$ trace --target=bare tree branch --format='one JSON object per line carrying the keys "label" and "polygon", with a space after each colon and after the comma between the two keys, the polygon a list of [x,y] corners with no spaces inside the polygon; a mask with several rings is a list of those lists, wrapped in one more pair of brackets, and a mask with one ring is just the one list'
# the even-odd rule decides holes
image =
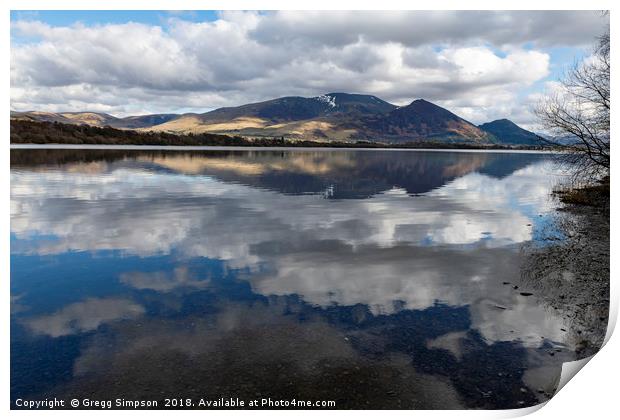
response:
{"label": "bare tree branch", "polygon": [[610,46],[609,27],[606,33],[599,37],[592,56],[576,64],[560,81],[559,91],[549,95],[540,101],[535,111],[543,127],[552,134],[553,138],[545,141],[565,151],[564,159],[571,164],[578,178],[589,179],[608,174],[610,166]]}

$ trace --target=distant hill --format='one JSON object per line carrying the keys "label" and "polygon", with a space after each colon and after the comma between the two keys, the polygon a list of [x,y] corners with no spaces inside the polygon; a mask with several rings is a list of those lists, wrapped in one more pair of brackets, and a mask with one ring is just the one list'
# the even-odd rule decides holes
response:
{"label": "distant hill", "polygon": [[222,108],[200,115],[204,121],[226,121],[242,117],[253,117],[263,119],[273,123],[305,120],[338,115],[366,115],[385,114],[397,107],[372,95],[367,95],[340,93],[330,93],[322,96],[308,98],[302,97],[285,97],[262,102],[233,107]]}
{"label": "distant hill", "polygon": [[349,141],[360,140],[396,143],[416,141],[429,141],[479,143],[490,143],[490,136],[472,124],[443,108],[424,100],[417,100],[404,107],[398,107],[375,96],[343,93],[331,93],[311,98],[295,97],[285,97],[263,102],[234,107],[222,108],[203,114],[187,114],[157,126],[150,127],[149,130],[166,131],[183,133],[210,132],[248,136],[282,137],[318,141]]}
{"label": "distant hill", "polygon": [[520,127],[513,122],[507,119],[501,119],[480,125],[479,128],[484,131],[491,134],[495,137],[495,143],[507,145],[540,145],[544,143],[544,139],[539,135],[524,129]]}
{"label": "distant hill", "polygon": [[110,124],[111,127],[118,128],[131,129],[144,128],[162,124],[175,118],[179,118],[179,114],[150,114],[152,115],[132,116],[118,119]]}
{"label": "distant hill", "polygon": [[109,127],[125,129],[134,129],[148,127],[164,123],[179,116],[178,114],[158,114],[138,116],[132,116],[124,118],[119,118],[105,113],[89,112],[66,112],[58,113],[34,111],[24,112],[19,112],[11,111],[11,119],[54,122],[70,124],[80,124],[98,127]]}
{"label": "distant hill", "polygon": [[397,108],[386,115],[372,121],[369,125],[376,136],[383,136],[393,141],[405,141],[419,139],[463,142],[484,143],[491,142],[488,134],[469,122],[447,110],[423,99],[419,99],[406,106]]}
{"label": "distant hill", "polygon": [[17,112],[11,111],[11,119],[25,119],[37,121],[59,122],[69,124],[80,124],[103,127],[104,126],[111,126],[121,119],[108,114],[92,112],[68,112],[58,113],[34,111],[26,112]]}
{"label": "distant hill", "polygon": [[196,134],[207,133],[258,138],[284,138],[297,141],[342,142],[366,141],[392,143],[431,142],[482,145],[498,144],[505,145],[539,145],[539,136],[521,128],[508,120],[499,120],[484,124],[478,127],[446,109],[423,99],[418,99],[405,106],[398,107],[375,96],[336,92],[314,97],[285,97],[233,107],[220,108],[206,113],[162,114],[135,116],[120,118],[105,113],[85,112],[50,113],[46,112],[11,112],[11,119],[56,122],[152,132],[161,132],[179,134]]}
{"label": "distant hill", "polygon": [[334,140],[339,141],[369,139],[368,133],[363,132],[365,125],[362,118],[387,114],[397,107],[374,96],[343,93],[331,93],[311,98],[299,97],[284,97],[262,102],[233,107],[222,108],[202,114],[186,114],[157,126],[150,127],[151,130],[190,133],[210,132],[248,136],[273,137],[283,137],[295,139],[326,141]]}

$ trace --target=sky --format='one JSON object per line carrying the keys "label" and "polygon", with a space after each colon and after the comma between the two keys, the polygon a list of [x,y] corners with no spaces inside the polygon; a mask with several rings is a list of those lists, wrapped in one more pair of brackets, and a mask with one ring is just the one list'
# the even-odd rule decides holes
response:
{"label": "sky", "polygon": [[18,111],[95,111],[120,116],[160,113],[204,112],[224,106],[234,106],[285,96],[315,96],[332,92],[372,94],[397,105],[406,105],[419,97],[442,106],[476,124],[507,117],[525,128],[537,129],[532,109],[543,94],[553,91],[559,77],[578,60],[590,55],[597,36],[605,31],[609,19],[597,11],[269,11],[92,11],[11,11],[11,109]]}

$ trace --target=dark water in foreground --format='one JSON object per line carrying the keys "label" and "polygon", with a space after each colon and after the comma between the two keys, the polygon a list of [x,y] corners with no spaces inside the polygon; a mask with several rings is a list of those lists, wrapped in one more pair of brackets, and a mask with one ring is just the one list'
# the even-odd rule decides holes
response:
{"label": "dark water in foreground", "polygon": [[522,246],[534,241],[544,245],[555,210],[549,193],[557,174],[547,155],[402,151],[147,151],[11,150],[11,398],[72,398],[113,399],[215,398],[334,400],[337,408],[507,408],[531,406],[550,398],[559,378],[561,362],[575,358],[570,326],[521,281]]}

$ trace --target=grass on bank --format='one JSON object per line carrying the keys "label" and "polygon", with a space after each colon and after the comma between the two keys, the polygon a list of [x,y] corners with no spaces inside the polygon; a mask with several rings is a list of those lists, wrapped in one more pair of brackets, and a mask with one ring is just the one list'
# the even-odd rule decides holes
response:
{"label": "grass on bank", "polygon": [[570,205],[587,206],[599,207],[609,203],[610,191],[610,176],[606,176],[592,184],[580,187],[559,189],[554,190],[554,194],[559,198],[562,203]]}

